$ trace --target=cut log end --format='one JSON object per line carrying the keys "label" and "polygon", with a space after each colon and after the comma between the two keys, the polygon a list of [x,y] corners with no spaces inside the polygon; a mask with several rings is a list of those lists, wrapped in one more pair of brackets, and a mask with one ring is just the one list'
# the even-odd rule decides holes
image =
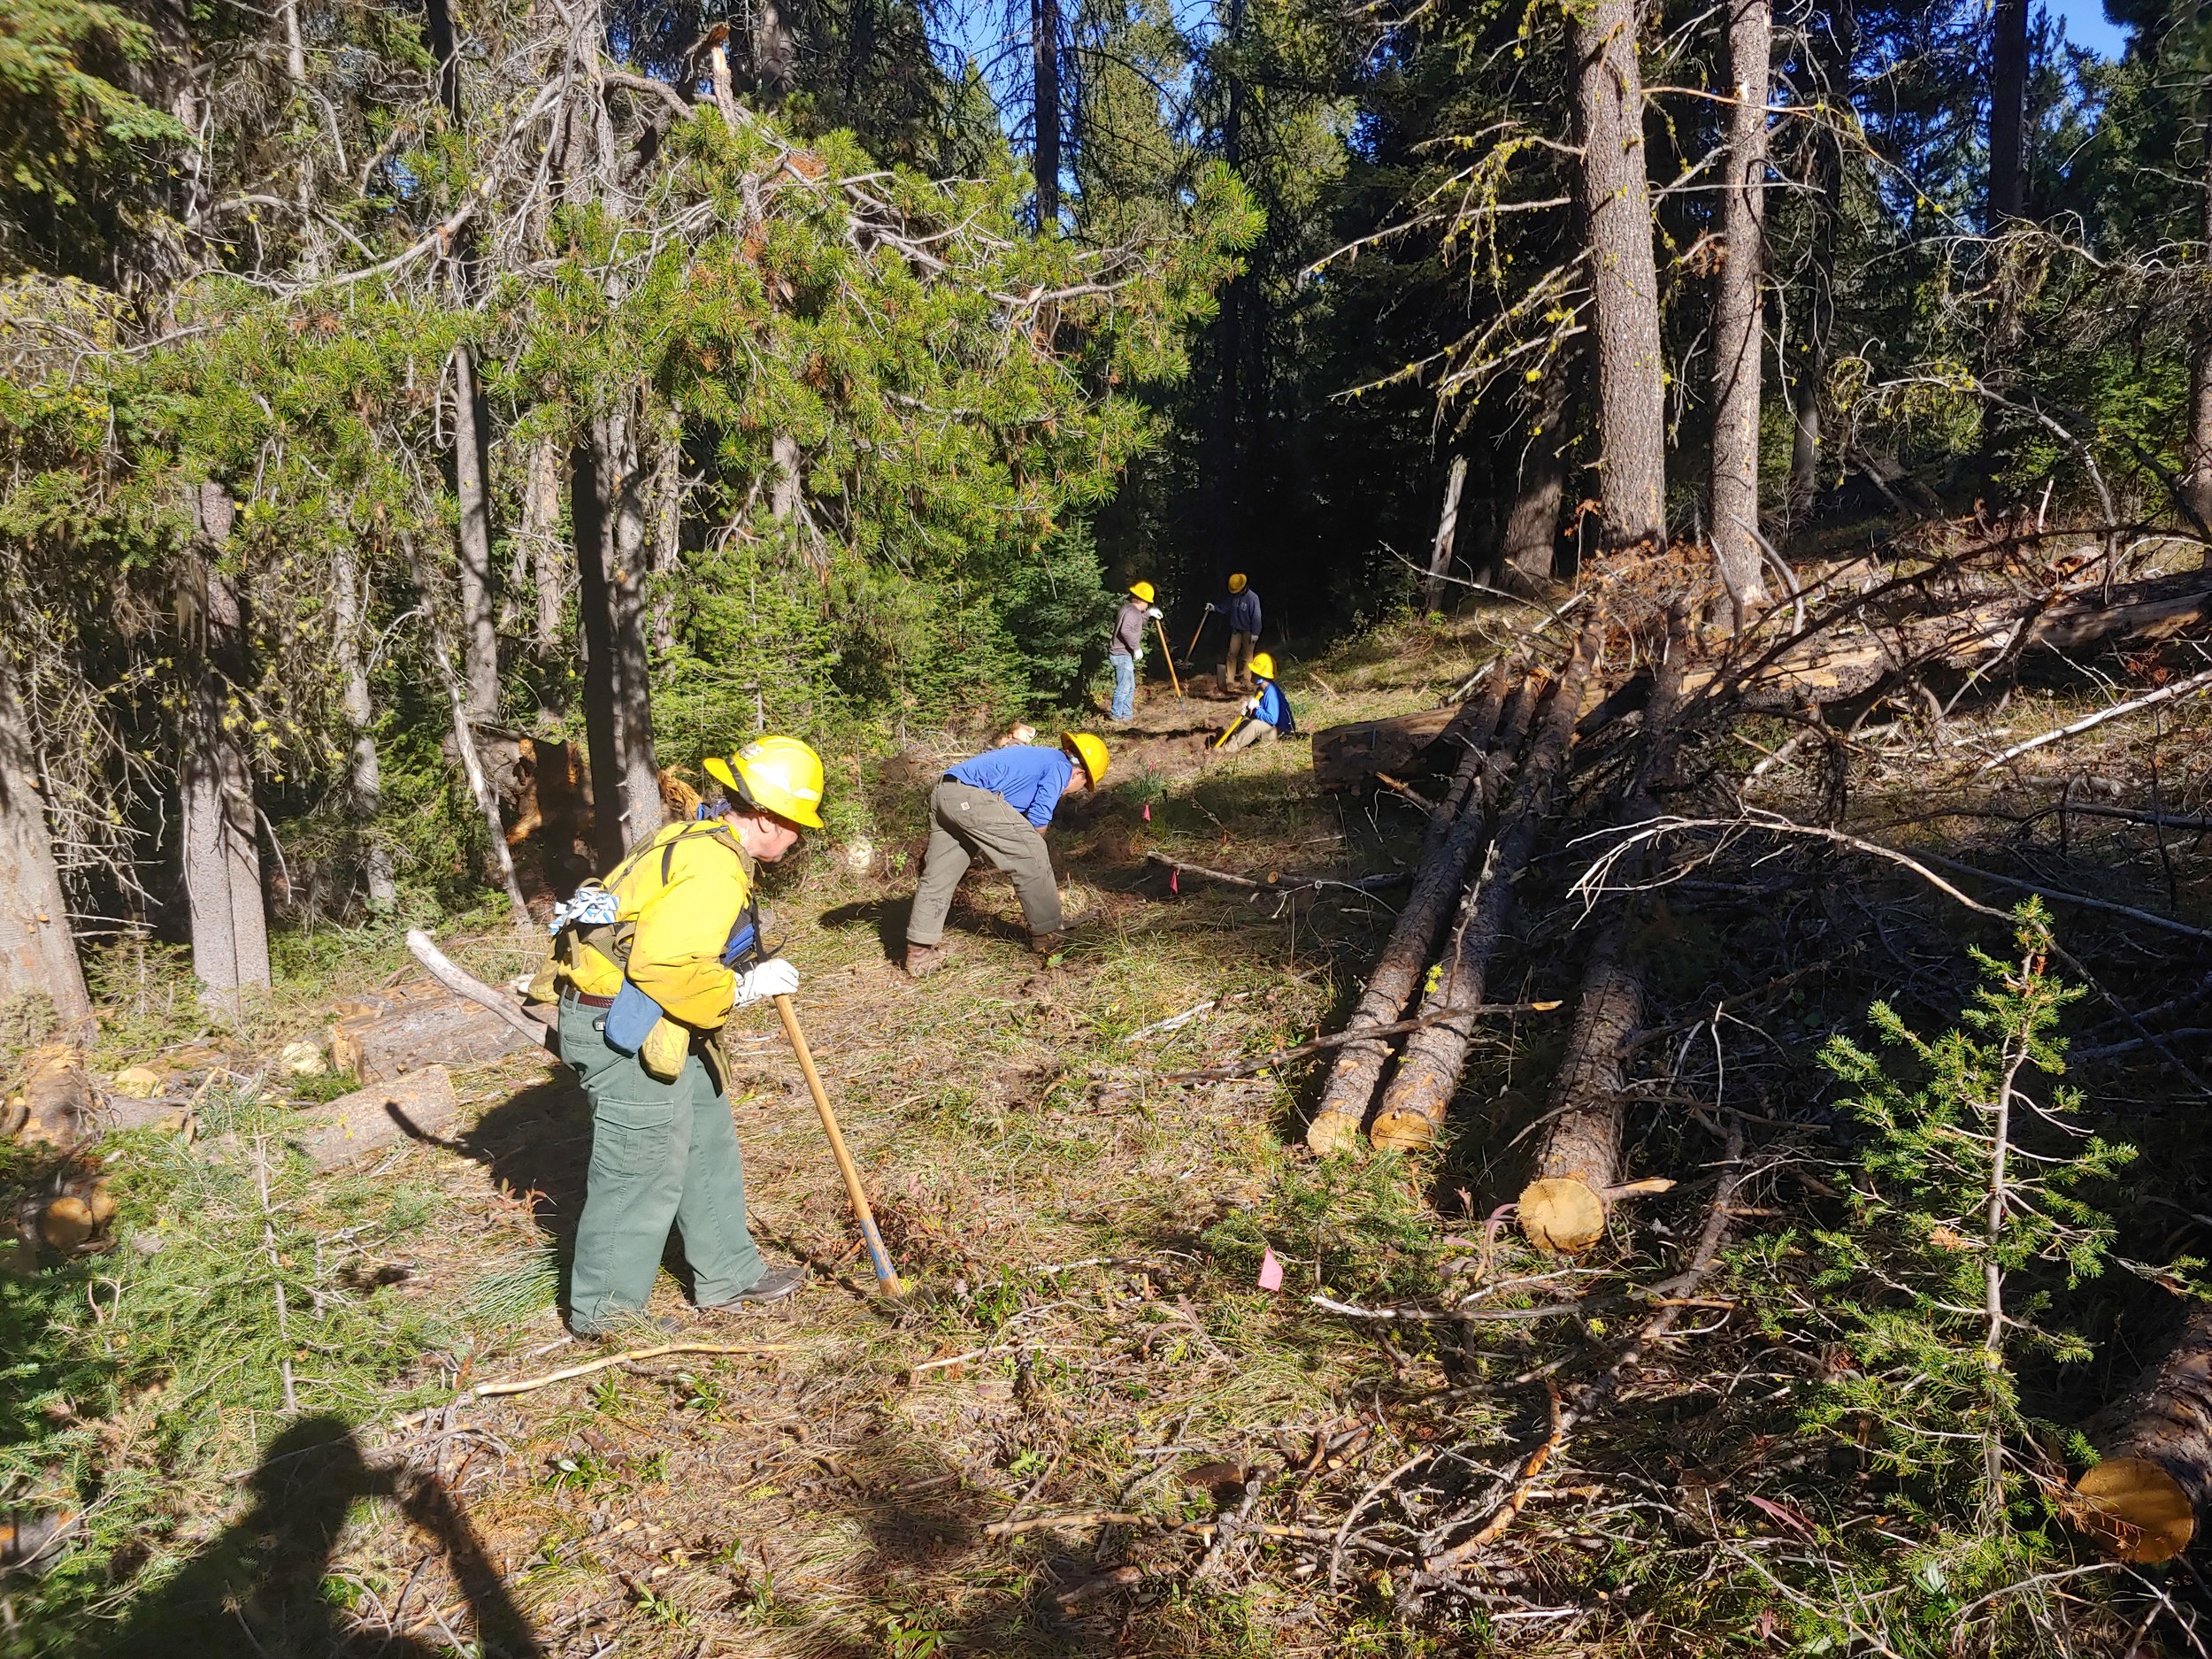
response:
{"label": "cut log end", "polygon": [[1435,1144],[1439,1123],[1425,1112],[1417,1110],[1386,1109],[1378,1116],[1371,1133],[1371,1143],[1378,1148],[1407,1151],[1426,1148]]}
{"label": "cut log end", "polygon": [[1540,1250],[1574,1256],[1586,1252],[1605,1236],[1608,1210],[1603,1198],[1589,1186],[1578,1179],[1553,1178],[1533,1180],[1520,1194],[1517,1210],[1525,1235]]}
{"label": "cut log end", "polygon": [[2074,1485],[2078,1504],[2071,1518],[2078,1528],[2097,1539],[2107,1554],[2120,1561],[2154,1564],[2179,1556],[2191,1542],[2195,1526],[2194,1506],[2179,1481],[2160,1464],[2140,1457],[2121,1456],[2108,1459],[2086,1470]]}
{"label": "cut log end", "polygon": [[1316,1115],[1309,1127],[1306,1138],[1308,1148],[1317,1155],[1326,1156],[1354,1148],[1359,1139],[1360,1119],[1345,1113],[1325,1110]]}

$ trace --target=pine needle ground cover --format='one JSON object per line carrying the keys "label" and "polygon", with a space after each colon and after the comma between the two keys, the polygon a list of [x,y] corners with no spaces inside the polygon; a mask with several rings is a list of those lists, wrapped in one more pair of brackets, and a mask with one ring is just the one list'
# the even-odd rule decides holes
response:
{"label": "pine needle ground cover", "polygon": [[[2049,1075],[2022,1068],[2032,1175],[2077,1207],[2006,1237],[2008,1313],[2030,1326],[1985,1361],[1986,1322],[1949,1313],[1973,1211],[1983,1075],[2028,1025],[2092,1048],[2124,1041],[2070,976],[1903,877],[1740,847],[1689,877],[1727,892],[1654,904],[1640,938],[1655,987],[1635,1064],[1628,1168],[1679,1184],[1620,1207],[1607,1242],[1573,1263],[1532,1253],[1502,1222],[1564,1031],[1560,1015],[1530,1011],[1488,1025],[1439,1153],[1314,1159],[1294,1150],[1311,1061],[1186,1083],[1302,1042],[1339,1018],[1391,919],[1391,891],[1255,895],[1153,864],[1352,878],[1402,865],[1423,826],[1400,797],[1317,795],[1300,744],[1202,761],[1212,705],[1154,695],[1108,789],[1056,828],[1078,927],[1056,965],[1032,960],[1004,883],[972,881],[954,915],[955,962],[918,987],[890,965],[919,842],[899,833],[894,780],[872,875],[826,847],[777,881],[810,1036],[912,1297],[875,1297],[810,1108],[771,1017],[749,1012],[733,1027],[733,1102],[762,1245],[817,1270],[796,1303],[626,1340],[615,1353],[697,1342],[512,1394],[474,1392],[608,1357],[564,1337],[554,1306],[590,1135],[582,1097],[555,1068],[524,1059],[460,1074],[464,1128],[342,1178],[311,1178],[284,1145],[289,1098],[269,1083],[210,1091],[193,1141],[144,1131],[101,1148],[123,1205],[113,1253],[4,1279],[7,1507],[82,1512],[49,1571],[4,1581],[12,1651],[239,1653],[244,1627],[270,1652],[1034,1654],[1896,1652],[2123,1654],[2145,1619],[2189,1620],[2185,1578],[2107,1564],[2060,1517],[2071,1432],[2170,1330],[2193,1274],[2195,1116],[2124,1053]],[[1507,618],[1478,612],[1461,624],[1396,623],[1289,677],[1306,726],[1425,707],[1463,679]],[[2172,867],[2178,915],[2199,914],[2193,856],[2091,834],[2079,820],[2066,854],[2024,849],[2042,875],[2147,902]],[[1570,872],[1540,869],[1501,1000],[1553,1002],[1571,989]],[[1931,809],[1930,770],[1899,735],[1851,753],[1850,823],[1869,830]],[[2171,967],[2089,918],[2038,923],[2139,1008]],[[2187,712],[2163,734],[2170,811],[2203,797]],[[1694,1289],[1669,1290],[1719,1204],[1724,1248]],[[464,956],[488,978],[514,971],[515,950],[494,935]],[[1878,995],[1942,1062],[1880,1039]],[[1609,1376],[1609,1397],[1562,1433],[1562,1402]],[[1779,802],[1826,779],[1782,766],[1756,785]],[[1668,1298],[1682,1303],[1667,1338],[1620,1362]],[[684,1308],[672,1272],[653,1311]],[[13,1189],[45,1178],[19,1153]]]}

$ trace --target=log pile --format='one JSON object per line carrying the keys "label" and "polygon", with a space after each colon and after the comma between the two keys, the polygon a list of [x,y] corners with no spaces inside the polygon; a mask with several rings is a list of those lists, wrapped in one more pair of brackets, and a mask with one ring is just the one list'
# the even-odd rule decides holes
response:
{"label": "log pile", "polygon": [[[1378,1145],[1419,1145],[1432,1140],[1458,1079],[1483,994],[1485,969],[1510,918],[1513,876],[1526,859],[1560,781],[1583,695],[1602,635],[1595,622],[1586,630],[1563,672],[1548,686],[1537,674],[1499,675],[1464,716],[1455,710],[1436,730],[1458,730],[1466,747],[1430,826],[1414,888],[1355,1011],[1349,1030],[1384,1026],[1401,1021],[1442,944],[1443,958],[1411,1018],[1429,1022],[1410,1033],[1373,1132]],[[1387,1040],[1377,1037],[1346,1043],[1338,1049],[1308,1134],[1308,1145],[1325,1154],[1345,1146],[1357,1135],[1390,1059]]]}

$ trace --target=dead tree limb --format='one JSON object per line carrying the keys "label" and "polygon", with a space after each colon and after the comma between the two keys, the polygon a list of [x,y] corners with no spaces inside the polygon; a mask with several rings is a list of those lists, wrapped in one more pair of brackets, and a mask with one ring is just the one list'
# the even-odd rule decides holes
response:
{"label": "dead tree limb", "polygon": [[1514,795],[1491,844],[1482,872],[1467,890],[1457,926],[1436,988],[1425,995],[1417,1013],[1450,1015],[1410,1037],[1371,1133],[1375,1145],[1405,1149],[1432,1143],[1463,1068],[1489,963],[1511,924],[1517,879],[1528,861],[1540,826],[1550,812],[1566,763],[1582,692],[1602,637],[1602,612],[1586,626],[1571,661],[1555,690],[1518,775]]}

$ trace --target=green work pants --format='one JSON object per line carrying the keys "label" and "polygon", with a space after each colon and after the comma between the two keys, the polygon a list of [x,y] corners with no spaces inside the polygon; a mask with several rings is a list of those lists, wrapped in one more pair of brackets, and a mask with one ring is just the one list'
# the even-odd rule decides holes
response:
{"label": "green work pants", "polygon": [[694,1273],[694,1299],[702,1308],[726,1302],[757,1282],[767,1270],[748,1232],[742,1162],[726,1095],[695,1050],[674,1081],[662,1082],[646,1071],[637,1058],[610,1048],[603,1035],[605,1011],[564,996],[559,1020],[563,1058],[576,1071],[591,1102],[594,1130],[586,1202],[577,1231],[569,1294],[572,1327],[580,1334],[595,1334],[614,1320],[646,1307],[672,1224],[681,1230],[684,1254]]}
{"label": "green work pants", "polygon": [[906,933],[908,944],[932,948],[941,941],[946,918],[956,888],[976,855],[1010,875],[1032,935],[1057,933],[1064,925],[1062,906],[1047,844],[1040,832],[998,795],[948,778],[937,785],[930,799],[932,832]]}

